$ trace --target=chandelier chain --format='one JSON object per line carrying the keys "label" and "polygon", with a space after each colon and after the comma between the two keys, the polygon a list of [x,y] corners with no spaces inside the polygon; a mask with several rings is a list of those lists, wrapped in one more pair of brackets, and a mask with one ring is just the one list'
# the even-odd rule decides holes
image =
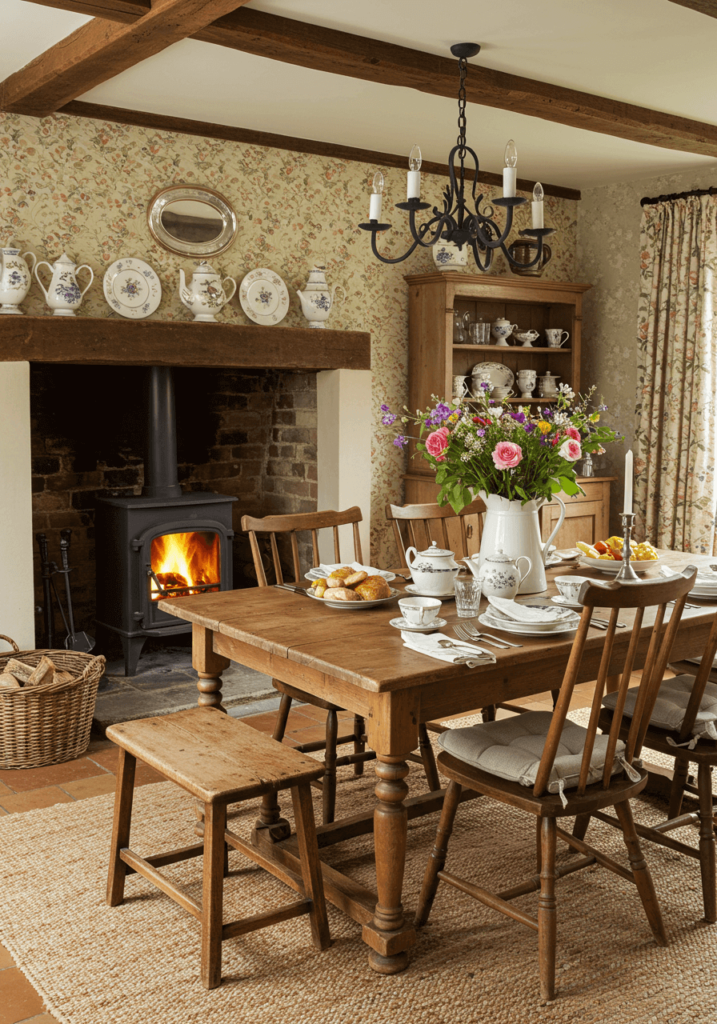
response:
{"label": "chandelier chain", "polygon": [[466,152],[466,131],[467,127],[466,110],[466,92],[465,85],[468,65],[466,58],[460,58],[459,63],[459,71],[460,79],[458,95],[458,125],[459,133],[457,139],[457,144],[459,148],[458,156],[462,163],[465,158]]}

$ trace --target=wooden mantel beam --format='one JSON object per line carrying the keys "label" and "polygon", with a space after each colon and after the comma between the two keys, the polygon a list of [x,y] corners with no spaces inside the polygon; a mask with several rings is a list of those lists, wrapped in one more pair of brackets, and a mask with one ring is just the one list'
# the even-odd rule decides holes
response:
{"label": "wooden mantel beam", "polygon": [[49,49],[0,84],[0,106],[3,110],[19,112],[40,117],[48,115],[75,98],[132,66],[200,30],[217,18],[234,10],[249,0],[154,0],[152,7],[128,24],[114,23],[103,18],[95,18]]}
{"label": "wooden mantel beam", "polygon": [[[426,93],[454,98],[457,91],[456,60],[373,39],[309,24],[246,8],[235,11],[194,32],[194,38],[292,64],[382,84],[410,87]],[[706,123],[470,64],[466,94],[471,103],[508,110],[577,128],[672,150],[717,157],[717,124]],[[149,10],[149,0],[29,0],[47,6],[102,14],[103,18],[128,20],[134,10]],[[712,6],[712,0],[701,0],[701,6]]]}
{"label": "wooden mantel beam", "polygon": [[717,0],[672,0],[670,1],[684,7],[691,9],[699,13],[715,18],[717,18]]}

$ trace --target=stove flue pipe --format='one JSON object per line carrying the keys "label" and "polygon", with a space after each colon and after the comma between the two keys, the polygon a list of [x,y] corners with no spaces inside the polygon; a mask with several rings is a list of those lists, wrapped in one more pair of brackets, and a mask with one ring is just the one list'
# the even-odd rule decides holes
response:
{"label": "stove flue pipe", "polygon": [[176,415],[173,371],[171,367],[149,367],[147,381],[147,438],[145,464],[145,484],[142,492],[144,496],[164,499],[180,497],[183,492],[178,482]]}

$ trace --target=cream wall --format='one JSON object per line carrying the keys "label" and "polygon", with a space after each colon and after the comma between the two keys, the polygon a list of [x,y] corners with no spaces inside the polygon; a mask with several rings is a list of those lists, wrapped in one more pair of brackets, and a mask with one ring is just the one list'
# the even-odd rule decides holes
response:
{"label": "cream wall", "polygon": [[[0,238],[36,252],[41,259],[55,259],[65,249],[71,257],[90,264],[96,276],[80,315],[113,316],[102,295],[102,275],[109,264],[124,254],[144,258],[159,272],[165,294],[155,317],[187,319],[189,315],[177,298],[179,266],[191,270],[191,262],[164,252],[151,238],[146,223],[147,202],[162,187],[179,182],[205,184],[225,194],[238,211],[239,237],[232,249],[213,261],[215,268],[240,279],[248,270],[265,266],[281,274],[291,289],[301,288],[314,262],[326,264],[328,282],[344,286],[347,300],[338,305],[329,323],[332,328],[370,331],[372,338],[371,540],[374,559],[393,560],[393,543],[382,513],[385,502],[402,500],[403,457],[381,425],[379,407],[384,401],[394,408],[403,405],[407,392],[407,294],[402,275],[433,270],[430,252],[421,250],[404,263],[385,267],[371,256],[368,236],[355,226],[367,218],[369,185],[374,166],[72,117],[60,114],[42,120],[0,113]],[[546,222],[560,229],[551,241],[554,255],[545,277],[574,281],[577,202],[546,197]],[[384,244],[393,257],[406,248],[405,215],[391,206],[405,198],[405,172],[384,168],[387,186],[383,210],[396,227]],[[438,203],[447,179],[424,174],[424,199]],[[35,315],[47,312],[36,283],[24,307]],[[294,291],[286,325],[305,325]],[[221,319],[248,323],[235,299]],[[516,227],[526,226],[529,209],[522,210]],[[501,258],[496,263],[496,273],[508,272]]]}
{"label": "cream wall", "polygon": [[583,314],[584,357],[582,381],[586,384],[595,383],[609,408],[605,419],[625,435],[625,445],[615,445],[595,463],[599,475],[617,475],[620,481],[613,485],[612,515],[613,533],[618,525],[617,514],[621,510],[624,479],[624,452],[634,444],[637,386],[637,311],[639,298],[641,199],[717,185],[717,162],[713,169],[631,181],[584,190],[579,207],[577,242],[577,279],[591,283],[593,287],[584,295]]}

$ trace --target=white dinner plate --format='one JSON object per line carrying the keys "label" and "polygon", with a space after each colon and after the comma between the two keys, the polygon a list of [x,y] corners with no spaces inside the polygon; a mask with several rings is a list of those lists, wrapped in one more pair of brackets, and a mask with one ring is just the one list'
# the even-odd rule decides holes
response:
{"label": "white dinner plate", "polygon": [[266,268],[258,268],[246,274],[239,287],[239,300],[245,314],[255,323],[269,326],[279,323],[287,314],[289,307],[289,294],[286,284],[278,274]]}
{"label": "white dinner plate", "polygon": [[[392,581],[397,577],[391,572],[378,569],[368,566],[361,565],[358,563],[344,563],[325,564],[323,567],[330,572],[348,565],[358,571],[365,571],[370,575],[380,575],[388,582]],[[319,567],[312,567],[305,575],[306,579],[312,581],[322,578],[324,578],[323,573],[319,571]]]}
{"label": "white dinner plate", "polygon": [[486,361],[476,364],[472,370],[472,374],[487,373],[492,388],[499,387],[512,387],[515,378],[513,372],[503,363]]}
{"label": "white dinner plate", "polygon": [[447,625],[447,620],[436,617],[431,623],[421,626],[411,625],[404,618],[401,617],[390,620],[389,624],[395,628],[411,632],[415,632],[426,633],[435,631]]}
{"label": "white dinner plate", "polygon": [[504,620],[499,623],[490,616],[484,613],[478,617],[478,621],[492,630],[501,630],[512,634],[542,638],[565,635],[569,633],[574,633],[578,624],[563,628],[556,628],[546,631],[535,630],[517,623],[511,624]]}
{"label": "white dinner plate", "polygon": [[[617,561],[591,558],[582,554],[577,564],[581,566],[612,575],[616,575],[619,571],[623,561]],[[631,560],[630,564],[637,573],[643,573],[660,566],[665,560],[663,557],[658,559],[649,561],[643,560]]]}
{"label": "white dinner plate", "polygon": [[159,306],[162,295],[161,283],[155,271],[143,260],[133,257],[126,257],[116,261],[109,266],[104,275],[103,282],[104,295],[111,308],[124,317],[135,319],[143,319],[152,314]]}
{"label": "white dinner plate", "polygon": [[318,601],[330,608],[336,609],[363,610],[379,606],[392,601],[401,596],[401,592],[391,587],[391,597],[368,601],[364,600],[356,601],[326,600],[312,593],[312,588],[308,588],[307,593],[311,599]]}
{"label": "white dinner plate", "polygon": [[435,594],[419,589],[417,585],[413,584],[406,584],[405,591],[413,596],[417,596],[433,598],[442,601],[451,600],[455,599],[455,593],[451,592],[446,594]]}
{"label": "white dinner plate", "polygon": [[574,560],[579,558],[581,554],[580,549],[575,548],[571,549],[566,549],[555,551],[555,554],[561,558],[564,561]]}

